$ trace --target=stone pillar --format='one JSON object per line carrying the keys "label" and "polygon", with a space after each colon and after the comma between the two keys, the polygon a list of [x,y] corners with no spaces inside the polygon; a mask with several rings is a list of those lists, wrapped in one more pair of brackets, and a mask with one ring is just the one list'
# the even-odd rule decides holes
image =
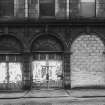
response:
{"label": "stone pillar", "polygon": [[69,52],[65,52],[64,55],[64,88],[69,89],[70,89],[70,53]]}
{"label": "stone pillar", "polygon": [[23,57],[24,56],[23,66],[24,66],[23,74],[24,88],[25,89],[30,89],[31,87],[31,78],[30,73],[31,75],[30,62],[30,54],[28,53],[24,53]]}

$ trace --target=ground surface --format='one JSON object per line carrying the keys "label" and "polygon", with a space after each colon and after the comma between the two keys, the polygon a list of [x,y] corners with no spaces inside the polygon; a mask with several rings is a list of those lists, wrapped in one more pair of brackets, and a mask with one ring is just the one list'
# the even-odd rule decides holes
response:
{"label": "ground surface", "polygon": [[28,91],[17,93],[0,93],[0,105],[77,105],[75,104],[80,105],[105,105],[105,90],[30,90],[32,91]]}

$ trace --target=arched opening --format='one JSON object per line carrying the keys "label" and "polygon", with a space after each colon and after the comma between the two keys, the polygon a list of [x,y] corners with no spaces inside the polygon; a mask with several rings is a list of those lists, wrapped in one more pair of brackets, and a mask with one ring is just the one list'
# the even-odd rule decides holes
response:
{"label": "arched opening", "polygon": [[70,61],[71,63],[71,86],[72,88],[79,87],[84,87],[97,88],[105,86],[105,60],[104,51],[105,47],[103,43],[100,39],[100,38],[95,35],[82,35],[76,39],[73,43],[71,47],[71,51],[72,53]]}
{"label": "arched opening", "polygon": [[20,54],[23,48],[22,47],[21,43],[14,37],[5,35],[6,36],[1,36],[0,39],[0,89],[7,90],[14,90],[16,91],[22,89],[22,77],[23,79],[22,72],[22,66],[23,68],[22,61],[22,55]]}
{"label": "arched opening", "polygon": [[33,74],[32,83],[32,87],[35,88],[48,88],[46,89],[51,88],[63,88],[63,62],[62,57],[63,47],[59,40],[54,37],[46,35],[42,35],[44,36],[41,36],[35,40],[32,44],[32,48],[31,49],[33,53],[32,64],[32,76]]}
{"label": "arched opening", "polygon": [[12,36],[6,35],[2,36],[0,38],[0,53],[4,52],[2,53],[9,53],[7,52],[12,53],[19,53],[23,50],[23,46],[21,42],[16,38]]}

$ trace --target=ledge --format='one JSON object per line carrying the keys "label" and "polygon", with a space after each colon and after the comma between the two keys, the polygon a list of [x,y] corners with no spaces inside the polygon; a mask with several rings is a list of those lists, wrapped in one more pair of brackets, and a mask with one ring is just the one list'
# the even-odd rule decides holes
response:
{"label": "ledge", "polygon": [[98,19],[100,18],[96,19],[98,18],[77,18],[63,19],[41,19],[27,18],[17,18],[13,17],[15,18],[7,17],[3,17],[1,18],[0,19],[0,25],[9,25],[10,26],[15,25],[30,26],[39,25],[37,26],[44,25],[55,25],[53,26],[58,25],[62,25],[62,26],[66,25],[75,26],[76,24],[76,26],[80,25],[85,26],[83,25],[88,25],[97,26],[98,25],[105,26],[105,19],[103,18]]}

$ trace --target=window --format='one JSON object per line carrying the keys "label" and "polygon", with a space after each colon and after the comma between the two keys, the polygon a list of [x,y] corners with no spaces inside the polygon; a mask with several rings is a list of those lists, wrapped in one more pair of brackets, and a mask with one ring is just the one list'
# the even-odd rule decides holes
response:
{"label": "window", "polygon": [[28,0],[0,0],[0,16],[7,16],[5,17],[11,16],[22,17],[27,16],[27,10],[26,12],[27,8],[27,7],[28,6],[24,5],[28,3],[26,1]]}
{"label": "window", "polygon": [[99,17],[105,17],[105,0],[96,0],[96,16]]}
{"label": "window", "polygon": [[44,18],[42,17],[49,18],[47,17],[52,18],[68,18],[70,14],[70,17],[105,17],[105,1],[103,0],[0,0],[0,16],[7,17],[13,16],[21,18],[27,17],[32,18]]}
{"label": "window", "polygon": [[55,12],[56,18],[66,18],[67,14],[67,0],[55,0]]}
{"label": "window", "polygon": [[14,14],[14,1],[12,0],[0,0],[0,16],[13,16]]}
{"label": "window", "polygon": [[70,9],[69,10],[70,14],[69,12],[70,16],[71,17],[78,17],[79,15],[79,5],[80,1],[78,0],[70,0],[69,3],[69,7]]}
{"label": "window", "polygon": [[25,12],[25,0],[14,0],[14,16],[20,17],[24,17],[26,13]]}
{"label": "window", "polygon": [[80,0],[80,16],[87,17],[94,17],[95,15],[95,0]]}
{"label": "window", "polygon": [[22,69],[21,56],[19,55],[0,55],[0,89],[7,90],[18,90],[22,89]]}
{"label": "window", "polygon": [[40,8],[39,11],[41,12],[39,12],[41,17],[44,16],[52,16],[50,17],[55,16],[55,0],[40,0],[39,3],[40,4],[39,7]]}
{"label": "window", "polygon": [[[62,88],[63,86],[62,81],[63,77],[62,79],[63,75],[62,68],[62,60],[61,55],[57,54],[53,54],[39,53],[40,54],[35,54],[35,56],[33,58],[32,64],[33,80],[33,87],[36,88]],[[38,59],[35,59],[36,58]]]}
{"label": "window", "polygon": [[67,9],[66,11],[67,7],[67,0],[39,0],[39,11],[40,17],[52,17],[61,18],[65,18],[67,15]]}
{"label": "window", "polygon": [[96,13],[96,0],[70,0],[70,16],[73,17],[95,17]]}
{"label": "window", "polygon": [[39,0],[28,0],[28,16],[34,18],[38,18],[39,16]]}
{"label": "window", "polygon": [[20,18],[25,17],[29,17],[33,18],[34,16],[34,18],[43,17],[50,17],[65,18],[67,14],[66,8],[67,6],[67,0],[0,0],[0,16],[11,16],[22,17]]}

